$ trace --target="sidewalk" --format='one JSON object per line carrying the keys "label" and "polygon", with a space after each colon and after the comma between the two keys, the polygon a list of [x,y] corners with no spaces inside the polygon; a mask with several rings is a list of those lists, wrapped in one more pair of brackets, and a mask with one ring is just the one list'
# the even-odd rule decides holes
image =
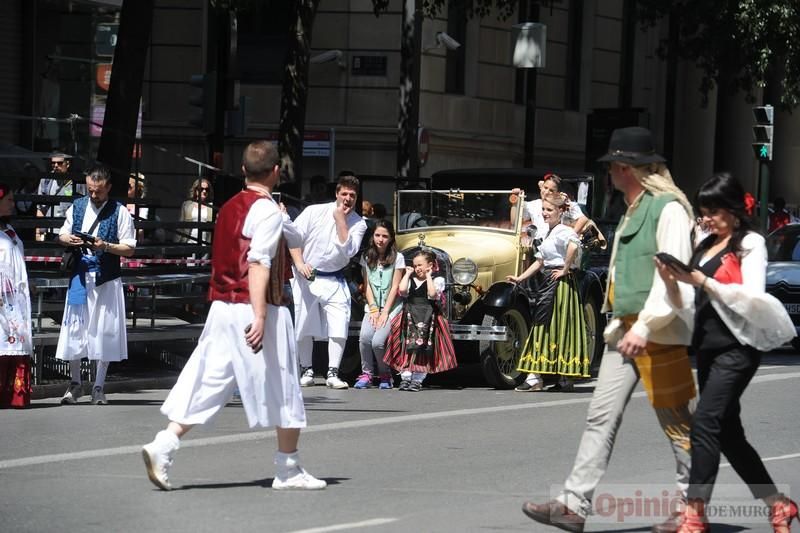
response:
{"label": "sidewalk", "polygon": [[[104,388],[106,393],[132,392],[145,389],[170,389],[176,381],[180,372],[169,368],[151,359],[144,358],[141,354],[131,353],[128,360],[111,364]],[[69,384],[69,379],[50,379],[45,383],[33,386],[31,399],[59,398],[63,395]],[[83,379],[84,393],[89,394],[91,382]]]}

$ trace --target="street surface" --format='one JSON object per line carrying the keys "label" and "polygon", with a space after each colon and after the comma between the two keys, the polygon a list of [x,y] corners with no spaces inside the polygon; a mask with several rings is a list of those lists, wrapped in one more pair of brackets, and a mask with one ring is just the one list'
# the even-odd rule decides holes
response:
{"label": "street surface", "polygon": [[[170,473],[173,492],[158,491],[147,479],[139,451],[167,422],[158,410],[168,391],[148,390],[133,394],[109,394],[110,406],[91,406],[86,395],[79,406],[59,406],[57,398],[37,400],[29,411],[0,411],[0,532],[199,532],[248,531],[321,533],[329,531],[436,532],[489,531],[556,531],[529,520],[519,509],[526,498],[544,502],[564,481],[575,455],[593,385],[585,381],[571,393],[521,393],[477,387],[459,388],[432,387],[417,393],[371,390],[333,391],[320,386],[304,390],[310,426],[301,437],[301,457],[308,470],[329,483],[327,490],[315,492],[277,492],[269,488],[274,471],[272,457],[276,444],[273,430],[248,430],[240,403],[230,403],[210,426],[196,428],[184,441]],[[800,400],[800,355],[778,351],[767,356],[743,399],[743,420],[749,436],[778,484],[787,485],[795,500],[800,496],[800,446],[797,411]],[[596,497],[631,493],[631,487],[673,492],[674,461],[641,387],[630,401],[610,466]],[[648,531],[653,520],[628,518],[619,523],[600,516],[587,524],[587,531]],[[715,519],[714,531],[769,531],[766,519]],[[717,484],[743,487],[730,466],[722,466]]]}

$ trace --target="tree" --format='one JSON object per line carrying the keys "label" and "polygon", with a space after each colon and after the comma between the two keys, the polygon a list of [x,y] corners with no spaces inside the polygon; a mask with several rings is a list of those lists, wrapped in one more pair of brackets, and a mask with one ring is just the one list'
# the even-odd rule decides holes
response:
{"label": "tree", "polygon": [[[673,42],[679,57],[695,62],[705,73],[700,89],[706,102],[710,90],[716,86],[734,91],[742,90],[752,99],[754,90],[767,87],[774,96],[774,103],[786,109],[792,109],[800,104],[800,4],[795,0],[679,0],[668,2],[661,0],[639,0],[637,17],[644,26],[652,26],[667,17],[678,26],[678,38]],[[664,58],[669,50],[669,42],[663,40],[658,51]]]}
{"label": "tree", "polygon": [[128,173],[131,163],[141,97],[146,55],[151,33],[154,5],[153,0],[134,1],[128,0],[123,3],[120,16],[120,25],[111,74],[107,101],[97,159],[111,168],[112,180],[112,190],[115,197],[125,198],[128,184]]}
{"label": "tree", "polygon": [[285,74],[282,92],[279,131],[279,151],[281,155],[282,166],[291,181],[302,176],[302,157],[308,84],[308,74],[313,23],[320,0],[293,0],[291,42],[287,52],[285,63]]}

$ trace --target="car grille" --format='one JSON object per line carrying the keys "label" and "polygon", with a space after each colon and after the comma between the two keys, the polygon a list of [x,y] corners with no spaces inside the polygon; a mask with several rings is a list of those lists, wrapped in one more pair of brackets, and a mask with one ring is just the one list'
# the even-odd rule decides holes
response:
{"label": "car grille", "polygon": [[787,310],[795,326],[800,326],[800,287],[791,285],[783,281],[781,281],[773,285],[767,286],[766,291],[778,299],[784,306]]}

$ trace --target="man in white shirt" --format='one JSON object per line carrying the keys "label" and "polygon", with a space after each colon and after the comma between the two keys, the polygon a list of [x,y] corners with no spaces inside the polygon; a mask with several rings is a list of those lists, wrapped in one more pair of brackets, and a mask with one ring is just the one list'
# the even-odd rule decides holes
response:
{"label": "man in white shirt", "polygon": [[163,490],[171,490],[168,474],[182,437],[196,425],[208,422],[231,398],[237,385],[249,426],[276,426],[278,449],[274,458],[276,474],[271,487],[277,490],[317,490],[326,488],[326,482],[311,475],[301,466],[297,447],[301,429],[307,426],[302,395],[298,383],[294,336],[289,310],[283,303],[285,244],[282,238],[283,215],[270,195],[279,178],[279,157],[274,145],[266,140],[249,143],[243,154],[242,165],[247,187],[224,204],[216,221],[209,298],[212,302],[203,331],[196,347],[160,410],[170,419],[167,427],[141,449],[147,473],[152,483]]}
{"label": "man in white shirt", "polygon": [[[107,403],[104,393],[104,383],[110,363],[127,359],[125,298],[121,276],[120,257],[130,257],[135,253],[136,242],[132,218],[125,207],[110,198],[111,176],[108,167],[96,166],[86,176],[88,195],[75,200],[66,211],[64,223],[59,232],[58,241],[63,246],[78,249],[79,257],[70,273],[70,282],[55,357],[70,362],[71,383],[60,403],[66,405],[76,404],[82,393],[80,362],[83,357],[97,361],[97,370],[91,396],[92,403],[100,406]],[[91,234],[91,237],[78,235],[78,233]]]}
{"label": "man in white shirt", "polygon": [[[693,210],[685,196],[675,185],[662,157],[654,151],[650,132],[643,127],[617,129],[612,133],[608,153],[598,160],[607,163],[614,187],[623,193],[628,209],[616,231],[609,269],[609,282],[603,311],[613,311],[613,319],[604,333],[609,349],[602,360],[584,431],[571,474],[566,480],[563,492],[555,499],[543,504],[524,502],[523,512],[535,521],[582,533],[586,519],[592,512],[592,496],[607,467],[626,405],[641,378],[662,429],[669,441],[675,458],[678,490],[685,501],[690,471],[690,443],[689,436],[695,389],[686,347],[690,344],[693,329],[694,295],[692,288],[683,283],[676,285],[683,307],[677,310],[669,302],[666,285],[656,273],[654,254],[665,251],[686,263],[690,261]],[[680,516],[676,508],[665,521],[652,527],[652,532],[663,533],[678,531]]]}
{"label": "man in white shirt", "polygon": [[309,387],[315,383],[312,362],[313,339],[328,339],[328,367],[325,386],[336,389],[346,389],[349,385],[337,376],[347,338],[351,306],[351,295],[343,273],[351,258],[357,254],[367,227],[365,221],[354,211],[360,182],[354,175],[342,175],[337,184],[335,202],[309,206],[292,222],[302,243],[299,247],[290,242],[290,252],[294,266],[292,289],[295,307],[295,325],[301,370],[300,385]]}

